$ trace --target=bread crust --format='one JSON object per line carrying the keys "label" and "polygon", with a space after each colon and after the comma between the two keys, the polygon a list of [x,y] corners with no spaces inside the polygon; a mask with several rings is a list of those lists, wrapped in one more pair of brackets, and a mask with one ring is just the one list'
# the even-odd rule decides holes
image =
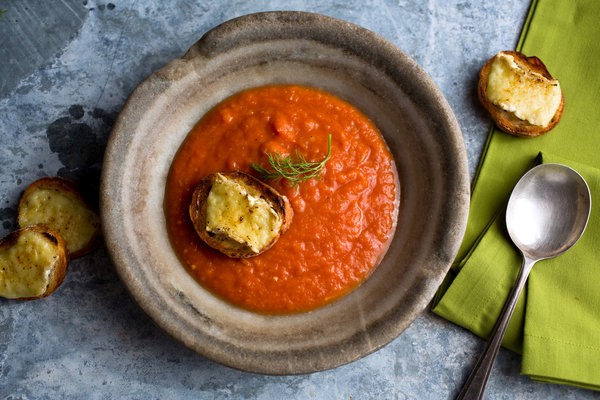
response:
{"label": "bread crust", "polygon": [[253,187],[259,191],[262,198],[266,200],[275,211],[282,219],[282,224],[276,236],[257,253],[246,246],[234,249],[228,248],[224,246],[221,240],[213,234],[209,233],[206,229],[207,213],[207,199],[213,185],[217,177],[217,173],[209,175],[201,179],[194,190],[189,208],[189,214],[195,230],[201,239],[209,246],[232,258],[247,258],[259,255],[273,246],[282,234],[289,229],[293,218],[293,210],[288,198],[280,193],[272,187],[250,175],[239,171],[221,172],[219,174],[234,180],[247,187]]}
{"label": "bread crust", "polygon": [[31,183],[21,195],[18,207],[18,218],[19,226],[23,226],[37,223],[44,224],[55,231],[60,232],[63,230],[62,234],[64,239],[68,237],[64,228],[59,227],[62,221],[58,221],[54,223],[42,220],[28,223],[23,223],[22,218],[24,211],[28,206],[28,199],[36,190],[45,189],[54,191],[70,198],[72,201],[77,202],[85,208],[90,214],[94,216],[93,221],[89,221],[94,231],[90,238],[81,246],[74,248],[67,243],[67,248],[70,249],[68,258],[73,259],[81,257],[91,252],[100,243],[101,235],[99,219],[96,213],[82,196],[74,182],[64,178],[55,176],[53,177],[43,177]]}
{"label": "bread crust", "polygon": [[27,232],[32,232],[44,236],[54,244],[57,256],[52,266],[50,266],[51,270],[48,284],[45,290],[41,295],[15,298],[18,300],[32,300],[46,297],[55,291],[63,282],[67,272],[68,266],[68,255],[65,241],[59,233],[41,224],[23,227],[12,232],[0,240],[0,248],[5,248],[15,246],[20,236]]}
{"label": "bread crust", "polygon": [[561,119],[564,109],[565,102],[564,93],[561,89],[561,102],[549,124],[543,127],[538,125],[534,125],[517,117],[511,112],[505,110],[489,101],[487,94],[487,83],[492,64],[498,54],[504,54],[512,56],[517,64],[525,69],[530,70],[539,74],[550,80],[555,80],[549,72],[544,64],[539,58],[534,56],[528,57],[522,53],[514,51],[502,51],[490,59],[482,68],[479,75],[478,96],[480,102],[500,129],[510,134],[521,137],[535,137],[543,134],[549,131],[555,127]]}

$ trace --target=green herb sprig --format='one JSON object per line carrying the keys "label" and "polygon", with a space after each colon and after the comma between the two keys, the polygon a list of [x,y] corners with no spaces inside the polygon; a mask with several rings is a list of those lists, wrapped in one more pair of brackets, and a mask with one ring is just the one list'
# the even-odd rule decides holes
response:
{"label": "green herb sprig", "polygon": [[285,179],[293,187],[306,180],[321,177],[322,170],[329,159],[331,155],[331,134],[328,134],[327,153],[322,161],[312,162],[307,161],[303,155],[296,150],[293,156],[288,156],[284,157],[277,153],[267,153],[268,162],[270,167],[270,170],[257,163],[251,164],[251,167],[259,174],[261,179],[266,180],[276,180]]}

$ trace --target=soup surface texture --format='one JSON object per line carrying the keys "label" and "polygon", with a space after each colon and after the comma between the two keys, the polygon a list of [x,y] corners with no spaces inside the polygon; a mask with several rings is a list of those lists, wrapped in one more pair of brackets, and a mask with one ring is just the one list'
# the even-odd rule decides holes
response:
{"label": "soup surface texture", "polygon": [[[362,283],[376,267],[387,250],[395,229],[399,202],[399,187],[395,164],[387,146],[378,130],[370,120],[353,106],[331,94],[309,87],[283,85],[254,88],[234,95],[216,106],[203,117],[185,139],[173,160],[168,176],[165,195],[165,211],[168,231],[174,250],[191,275],[203,286],[219,297],[242,308],[265,314],[281,314],[307,311],[324,305],[344,295]],[[284,180],[267,182],[289,198],[294,212],[293,224],[271,249],[255,257],[244,259],[232,259],[206,246],[195,233],[188,212],[193,190],[201,178],[214,172],[238,170],[256,175],[251,166],[254,162],[268,168],[267,154],[294,155],[297,151],[308,161],[319,161],[325,159],[329,134],[331,137],[331,153],[319,179],[309,179],[293,187]]]}

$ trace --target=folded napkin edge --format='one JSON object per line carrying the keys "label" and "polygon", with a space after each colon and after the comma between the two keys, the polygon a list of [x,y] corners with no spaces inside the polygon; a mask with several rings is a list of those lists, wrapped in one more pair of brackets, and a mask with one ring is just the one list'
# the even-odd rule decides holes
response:
{"label": "folded napkin edge", "polygon": [[[541,382],[555,383],[579,387],[592,390],[600,390],[600,385],[598,379],[598,361],[600,357],[600,348],[592,346],[573,343],[557,338],[552,338],[525,333],[523,340],[528,351],[523,353],[522,360],[521,374],[526,375],[535,380]],[[573,368],[573,365],[566,364],[560,361],[577,358],[577,368]],[[548,346],[549,341],[561,346]],[[537,357],[542,353],[545,357]]]}

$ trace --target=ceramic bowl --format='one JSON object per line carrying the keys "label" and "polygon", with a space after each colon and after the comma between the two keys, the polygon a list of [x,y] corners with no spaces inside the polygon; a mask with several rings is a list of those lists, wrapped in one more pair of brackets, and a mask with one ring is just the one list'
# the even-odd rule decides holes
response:
{"label": "ceramic bowl", "polygon": [[[414,61],[377,34],[347,22],[316,14],[299,12],[266,12],[235,18],[207,32],[182,58],[173,61],[143,81],[127,101],[115,125],[106,151],[101,184],[101,215],[106,243],[118,273],[142,309],[166,332],[205,357],[237,369],[268,374],[299,374],[327,369],[351,362],[382,347],[398,336],[426,308],[454,259],[465,230],[469,200],[469,178],[465,150],[460,129],[450,108],[439,89]],[[367,281],[340,300],[311,312],[281,316],[260,315],[233,306],[212,295],[189,276],[174,253],[167,235],[163,205],[166,176],[176,151],[194,124],[213,106],[234,93],[256,86],[287,83],[306,85],[324,89],[354,104],[376,123],[395,157],[401,188],[401,201],[395,237],[384,259]]]}

